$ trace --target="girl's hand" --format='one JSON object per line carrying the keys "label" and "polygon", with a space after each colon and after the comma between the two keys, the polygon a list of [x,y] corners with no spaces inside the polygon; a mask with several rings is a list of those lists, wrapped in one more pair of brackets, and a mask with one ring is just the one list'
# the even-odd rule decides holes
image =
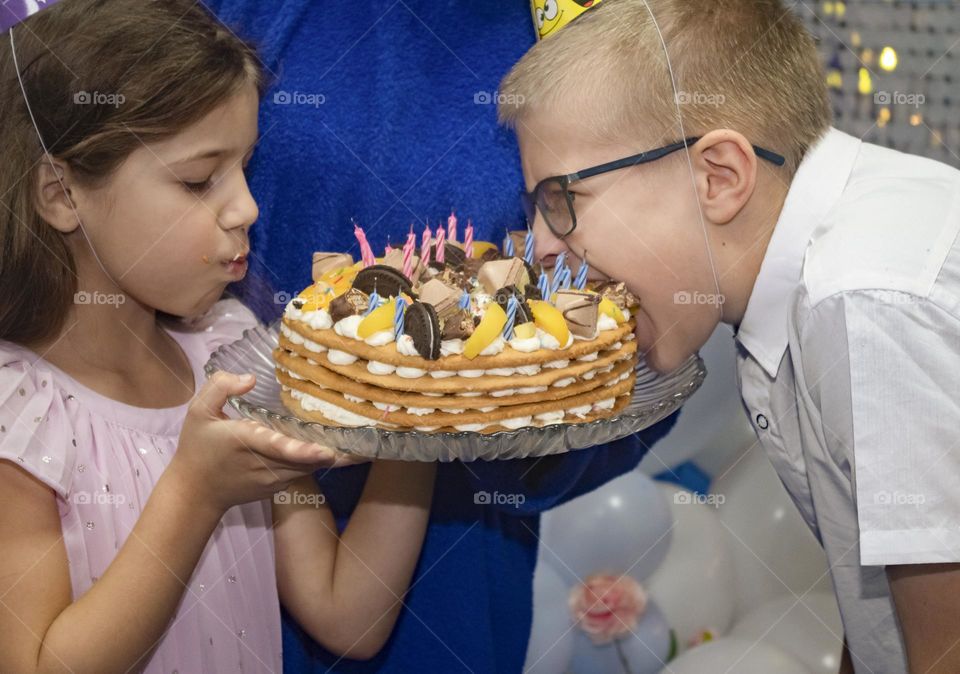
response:
{"label": "girl's hand", "polygon": [[214,374],[191,402],[180,436],[178,448],[167,469],[168,477],[177,481],[187,499],[220,513],[235,505],[267,498],[284,489],[296,479],[320,469],[353,463],[351,458],[332,449],[294,439],[249,420],[231,420],[222,412],[229,396],[242,394],[253,388],[255,381],[254,375],[241,376],[220,371]]}

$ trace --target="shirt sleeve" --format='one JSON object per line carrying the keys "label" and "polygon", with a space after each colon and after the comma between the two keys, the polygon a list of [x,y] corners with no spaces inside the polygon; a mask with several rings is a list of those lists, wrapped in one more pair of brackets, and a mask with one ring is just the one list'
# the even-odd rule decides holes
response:
{"label": "shirt sleeve", "polygon": [[0,459],[6,460],[24,470],[55,491],[61,497],[65,499],[70,490],[76,457],[76,444],[63,392],[56,385],[52,374],[44,368],[42,362],[14,356],[0,349]]}
{"label": "shirt sleeve", "polygon": [[[931,300],[902,292],[867,290],[837,294],[816,305],[801,332],[803,374],[807,392],[819,412],[821,442],[828,450],[826,462],[835,468],[811,477],[811,487],[822,491],[825,486],[813,484],[849,473],[859,535],[860,562],[862,566],[960,562],[960,350],[960,319]],[[818,504],[819,517],[833,517]],[[802,408],[805,402],[802,396],[797,400]]]}

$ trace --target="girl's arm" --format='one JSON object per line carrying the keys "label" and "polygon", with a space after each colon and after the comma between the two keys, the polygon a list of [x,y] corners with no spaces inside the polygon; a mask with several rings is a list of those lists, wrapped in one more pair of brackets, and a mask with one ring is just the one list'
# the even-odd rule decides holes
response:
{"label": "girl's arm", "polygon": [[332,652],[355,659],[371,659],[386,642],[394,626],[419,557],[428,519],[436,469],[433,463],[378,461],[371,467],[361,499],[341,537],[329,508],[322,504],[323,498],[312,475],[293,483],[284,499],[275,499],[273,508],[278,584],[281,603],[314,639]]}
{"label": "girl's arm", "polygon": [[328,450],[304,444],[250,422],[223,419],[222,409],[229,394],[246,392],[254,383],[220,372],[208,381],[190,405],[175,455],[153,489],[135,526],[99,580],[73,603],[68,563],[55,493],[14,464],[0,459],[0,671],[27,674],[53,672],[88,673],[123,672],[143,667],[166,630],[206,544],[224,512],[233,505],[264,499],[301,477],[339,460]]}
{"label": "girl's arm", "polygon": [[144,665],[149,650],[163,634],[205,545],[221,516],[212,510],[188,507],[189,501],[166,475],[159,480],[132,532],[102,577],[78,600],[71,604],[71,582],[55,495],[48,487],[6,461],[0,463],[0,590],[0,670],[28,674],[36,672],[119,672]]}

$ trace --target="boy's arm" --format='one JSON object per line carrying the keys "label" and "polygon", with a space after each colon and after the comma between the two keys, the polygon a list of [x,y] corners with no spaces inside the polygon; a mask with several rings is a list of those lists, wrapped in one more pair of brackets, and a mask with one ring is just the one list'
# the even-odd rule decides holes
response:
{"label": "boy's arm", "polygon": [[905,644],[910,673],[939,674],[960,672],[960,568],[960,564],[915,564],[886,567],[886,572]]}
{"label": "boy's arm", "polygon": [[672,428],[679,413],[675,413],[668,418],[641,432],[607,444],[546,457],[485,462],[481,461],[465,464],[477,492],[494,493],[521,496],[500,504],[492,503],[492,507],[499,507],[511,515],[533,515],[550,509],[590,491],[635,468],[650,448]]}
{"label": "boy's arm", "polygon": [[371,466],[361,499],[341,536],[312,475],[292,483],[282,504],[275,497],[273,508],[278,590],[281,602],[311,637],[332,652],[356,659],[370,659],[383,647],[392,631],[419,557],[426,529],[432,497],[436,465],[428,463],[378,461]]}

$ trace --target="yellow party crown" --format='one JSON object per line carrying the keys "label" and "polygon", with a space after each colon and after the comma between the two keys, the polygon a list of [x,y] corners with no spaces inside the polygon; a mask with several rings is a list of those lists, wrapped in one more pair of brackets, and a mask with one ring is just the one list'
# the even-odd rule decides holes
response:
{"label": "yellow party crown", "polygon": [[588,10],[600,4],[603,0],[531,0],[531,6],[535,28],[537,32],[538,40],[543,39],[555,33],[560,29]]}

